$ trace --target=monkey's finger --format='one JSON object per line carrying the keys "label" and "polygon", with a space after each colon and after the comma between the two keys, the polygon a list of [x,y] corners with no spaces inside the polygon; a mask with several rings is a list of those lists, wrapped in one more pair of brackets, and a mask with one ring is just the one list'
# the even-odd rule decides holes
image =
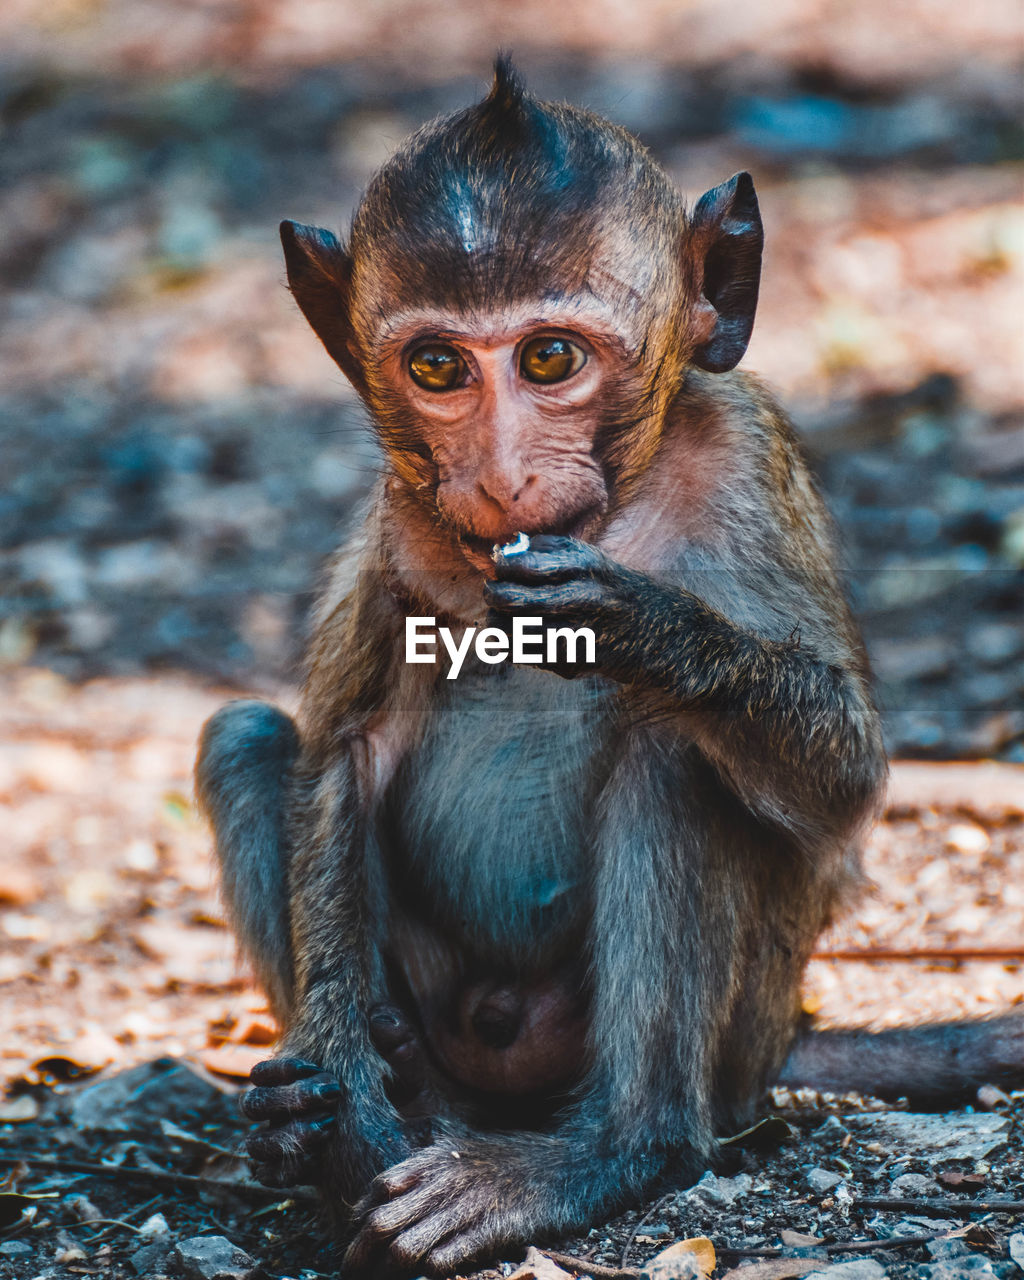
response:
{"label": "monkey's finger", "polygon": [[485,581],[483,592],[485,602],[492,608],[500,612],[519,612],[524,611],[543,615],[554,614],[591,613],[603,605],[606,593],[602,585],[591,579],[575,579],[568,582],[545,584],[529,584],[505,581]]}
{"label": "monkey's finger", "polygon": [[287,1164],[296,1158],[301,1158],[316,1151],[324,1145],[336,1127],[336,1122],[333,1115],[311,1119],[294,1120],[285,1125],[251,1134],[246,1140],[246,1151],[250,1158],[262,1164]]}
{"label": "monkey's finger", "polygon": [[319,1076],[301,1080],[289,1085],[250,1088],[239,1100],[239,1107],[243,1115],[250,1120],[267,1120],[272,1121],[287,1120],[295,1116],[307,1113],[329,1111],[340,1098],[342,1091],[338,1080],[322,1072]]}
{"label": "monkey's finger", "polygon": [[250,1082],[256,1086],[290,1084],[299,1079],[319,1074],[323,1071],[322,1067],[299,1058],[289,1057],[278,1057],[259,1062],[250,1071]]}
{"label": "monkey's finger", "polygon": [[499,555],[494,558],[496,579],[527,582],[548,581],[561,581],[571,577],[593,574],[606,566],[606,558],[593,546],[571,538],[551,535],[539,535],[532,540],[528,551],[508,558]]}

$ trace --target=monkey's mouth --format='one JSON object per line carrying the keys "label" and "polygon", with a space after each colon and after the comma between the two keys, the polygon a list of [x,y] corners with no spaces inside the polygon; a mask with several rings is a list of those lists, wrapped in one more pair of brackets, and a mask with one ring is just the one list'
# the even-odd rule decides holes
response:
{"label": "monkey's mouth", "polygon": [[[526,531],[531,538],[540,535],[557,535],[581,538],[594,518],[600,514],[600,509],[595,505],[569,521],[560,522],[541,529],[534,529]],[[458,528],[456,532],[457,539],[464,549],[476,557],[481,557],[490,562],[495,545],[510,541],[516,537],[516,533],[512,533],[503,538],[483,537]]]}

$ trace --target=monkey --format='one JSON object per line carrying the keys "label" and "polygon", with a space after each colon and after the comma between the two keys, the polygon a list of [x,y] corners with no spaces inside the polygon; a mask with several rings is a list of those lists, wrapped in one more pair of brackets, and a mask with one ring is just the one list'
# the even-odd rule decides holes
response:
{"label": "monkey", "polygon": [[[846,1080],[845,1041],[830,1039],[819,1062],[799,1037],[801,976],[816,938],[859,887],[861,836],[878,809],[888,768],[863,645],[844,594],[830,522],[784,412],[756,377],[736,371],[753,331],[764,235],[752,177],[740,172],[688,206],[660,166],[632,135],[583,109],[537,100],[505,57],[484,100],[417,131],[368,183],[344,246],[331,232],[286,221],[280,226],[289,286],[305,318],[366,405],[385,460],[361,528],[333,560],[316,613],[298,721],[265,702],[232,702],[203,728],[196,793],[212,825],[230,919],[283,1028],[277,1055],[254,1068],[242,1112],[267,1124],[247,1140],[258,1173],[269,1185],[318,1184],[356,1273],[444,1276],[513,1245],[593,1223],[667,1180],[694,1180],[708,1165],[718,1133],[740,1129],[779,1072]],[[405,662],[407,618],[507,630],[516,617],[593,631],[595,660],[493,664],[470,656],[453,681],[438,664]],[[999,1048],[976,1069],[1004,1079],[1020,1065],[1021,1028],[1005,1023]],[[878,1052],[905,1065],[905,1045],[890,1041]]]}

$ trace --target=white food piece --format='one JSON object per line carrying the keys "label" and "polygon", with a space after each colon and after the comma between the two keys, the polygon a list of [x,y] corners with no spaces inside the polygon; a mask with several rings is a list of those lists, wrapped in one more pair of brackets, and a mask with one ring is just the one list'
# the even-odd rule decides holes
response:
{"label": "white food piece", "polygon": [[506,557],[515,556],[525,553],[530,547],[530,537],[523,532],[519,532],[514,539],[503,545],[495,544],[492,554],[495,558],[499,555]]}

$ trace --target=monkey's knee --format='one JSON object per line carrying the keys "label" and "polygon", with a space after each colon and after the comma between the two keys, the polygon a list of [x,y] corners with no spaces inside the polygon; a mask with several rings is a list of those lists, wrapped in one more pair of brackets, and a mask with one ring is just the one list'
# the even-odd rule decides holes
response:
{"label": "monkey's knee", "polygon": [[228,704],[214,715],[202,729],[196,771],[197,796],[201,807],[213,826],[223,894],[243,951],[251,960],[276,1009],[286,1008],[290,1001],[292,968],[287,907],[287,837],[284,817],[291,773],[301,743],[291,718],[278,709],[259,701],[241,701]]}
{"label": "monkey's knee", "polygon": [[[198,796],[203,809],[215,824],[221,811],[242,798],[258,804],[261,787],[274,791],[291,767],[299,750],[299,738],[292,719],[279,709],[261,701],[247,700],[229,703],[206,721],[201,734],[196,770]],[[246,798],[242,793],[247,789],[252,793]]]}

